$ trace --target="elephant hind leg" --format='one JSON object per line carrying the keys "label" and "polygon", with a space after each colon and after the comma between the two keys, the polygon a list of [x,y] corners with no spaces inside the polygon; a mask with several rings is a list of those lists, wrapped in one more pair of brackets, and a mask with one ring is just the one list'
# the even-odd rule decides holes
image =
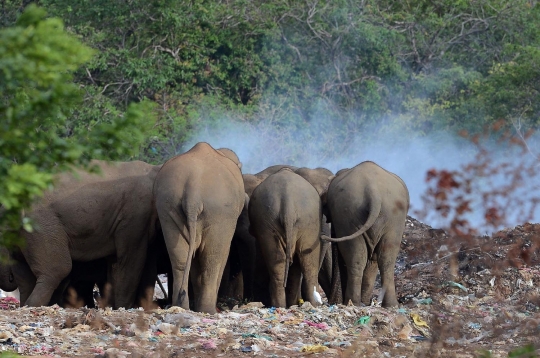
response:
{"label": "elephant hind leg", "polygon": [[[286,292],[284,282],[284,277],[286,262],[286,256],[284,247],[279,243],[285,240],[267,228],[263,228],[258,230],[255,234],[258,246],[257,249],[264,262],[265,274],[268,273],[268,286],[270,299],[269,301],[269,305],[275,307],[281,307],[285,308],[287,303],[286,298]],[[260,294],[266,293],[266,288],[257,284],[257,286],[262,288]]]}
{"label": "elephant hind leg", "polygon": [[382,302],[382,307],[388,307],[397,306],[398,304],[396,293],[394,277],[396,259],[399,253],[402,234],[402,232],[393,232],[384,235],[379,244],[377,250],[379,251],[378,258],[378,264],[381,275],[381,283],[384,296]]}
{"label": "elephant hind leg", "polygon": [[235,227],[234,226],[235,220],[230,220],[232,224],[228,226],[224,225],[220,226],[216,225],[210,227],[205,233],[203,238],[203,242],[193,261],[190,276],[194,291],[194,311],[203,312],[212,314],[216,312],[216,306],[219,286],[229,254],[230,246]]}
{"label": "elephant hind leg", "polygon": [[170,212],[166,210],[159,211],[158,205],[158,212],[160,219],[164,237],[166,248],[171,265],[172,277],[168,278],[172,285],[172,291],[169,287],[169,299],[173,305],[180,306],[185,309],[189,309],[189,293],[186,293],[187,297],[180,303],[180,297],[185,270],[187,269],[187,258],[189,247],[187,236],[186,220],[184,216],[179,214],[175,211]]}
{"label": "elephant hind leg", "polygon": [[319,247],[314,248],[308,253],[302,251],[299,255],[299,260],[303,275],[303,281],[302,285],[304,288],[304,299],[310,302],[314,306],[318,305],[315,299],[314,290],[318,285],[319,254],[320,255]]}
{"label": "elephant hind leg", "polygon": [[329,304],[342,304],[344,301],[344,294],[346,286],[346,269],[343,258],[340,253],[338,247],[336,243],[332,243],[331,248],[331,253],[332,257],[330,294],[327,294]]}
{"label": "elephant hind leg", "polygon": [[286,298],[287,308],[293,305],[297,305],[300,297],[300,287],[302,279],[302,273],[300,264],[298,259],[295,257],[293,260],[292,264],[289,269],[287,285],[285,289],[286,294]]}
{"label": "elephant hind leg", "polygon": [[330,297],[332,293],[332,263],[331,252],[332,251],[328,250],[323,257],[323,261],[321,267],[319,271],[318,278],[319,283],[325,293],[327,297]]}
{"label": "elephant hind leg", "polygon": [[[378,270],[378,263],[376,257],[372,257],[367,263],[366,267],[364,271],[362,282],[362,289],[361,300],[363,304],[367,305],[371,305],[371,299],[373,292],[375,284],[376,277]],[[373,255],[376,256],[376,254]]]}
{"label": "elephant hind leg", "polygon": [[367,261],[367,249],[365,241],[362,237],[358,239],[349,241],[338,244],[339,250],[343,257],[347,270],[347,282],[345,290],[344,304],[348,304],[349,300],[355,305],[360,306],[362,305],[361,298],[361,293],[363,276]]}
{"label": "elephant hind leg", "polygon": [[[143,270],[146,263],[149,238],[143,236],[137,246],[136,244],[124,241],[117,244],[117,261],[113,268],[113,288],[114,304],[115,308],[121,307],[128,308],[134,307],[136,303],[138,287],[141,282]],[[126,234],[127,237],[137,237],[141,235],[139,233],[142,228],[136,228],[139,230]],[[151,275],[155,283],[155,270]]]}

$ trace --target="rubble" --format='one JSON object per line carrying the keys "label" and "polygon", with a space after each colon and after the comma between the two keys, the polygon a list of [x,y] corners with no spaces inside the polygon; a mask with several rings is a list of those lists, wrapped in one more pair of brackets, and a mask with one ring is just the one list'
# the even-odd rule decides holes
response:
{"label": "rubble", "polygon": [[[40,355],[52,357],[158,357],[195,356],[199,357],[244,356],[282,357],[311,355],[326,356],[406,357],[411,356],[468,357],[478,356],[507,357],[510,351],[540,344],[540,314],[540,261],[537,254],[537,238],[540,233],[540,225],[528,224],[499,232],[494,235],[461,242],[451,242],[446,234],[409,217],[396,270],[396,285],[400,306],[393,308],[381,308],[375,299],[371,306],[329,305],[323,296],[324,304],[316,307],[307,302],[286,309],[262,306],[259,302],[231,305],[221,304],[222,311],[214,315],[193,312],[177,307],[147,311],[140,309],[64,309],[57,306],[34,308],[26,307],[18,308],[18,301],[11,297],[0,298],[0,349],[28,356]],[[374,297],[379,297],[380,285],[374,291]]]}

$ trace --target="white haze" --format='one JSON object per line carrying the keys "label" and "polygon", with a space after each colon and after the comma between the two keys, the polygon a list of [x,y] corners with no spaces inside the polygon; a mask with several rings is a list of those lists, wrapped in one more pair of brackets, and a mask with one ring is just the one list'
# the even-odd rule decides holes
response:
{"label": "white haze", "polygon": [[[202,141],[210,143],[214,148],[226,147],[235,151],[243,164],[243,173],[256,173],[272,165],[279,164],[287,164],[312,168],[323,167],[335,172],[343,168],[352,167],[363,161],[369,160],[398,175],[405,181],[410,193],[411,207],[408,214],[415,216],[416,211],[423,208],[422,196],[427,189],[426,172],[432,168],[454,170],[475,160],[476,148],[468,139],[441,133],[431,136],[412,136],[404,131],[386,131],[380,127],[371,131],[353,133],[349,131],[341,135],[335,132],[332,121],[323,117],[306,124],[305,128],[300,129],[289,126],[279,128],[264,121],[254,124],[228,118],[216,125],[201,129],[182,150],[186,150],[196,143]],[[490,155],[502,162],[515,155],[517,160],[524,155],[492,144],[490,148]],[[533,186],[538,198],[538,178],[530,178],[524,177],[524,188],[518,189],[511,195],[527,196],[532,194]],[[493,231],[482,225],[483,217],[477,202],[472,213],[466,218],[482,232]],[[505,225],[512,226],[524,223],[527,219],[536,222],[540,222],[540,216],[537,209],[532,218],[525,219],[519,215],[510,213]],[[448,222],[433,214],[420,218],[432,227],[447,227]],[[477,185],[480,191],[495,188],[506,180],[498,176],[491,184],[485,179],[480,180]],[[347,146],[343,143],[354,143]]]}

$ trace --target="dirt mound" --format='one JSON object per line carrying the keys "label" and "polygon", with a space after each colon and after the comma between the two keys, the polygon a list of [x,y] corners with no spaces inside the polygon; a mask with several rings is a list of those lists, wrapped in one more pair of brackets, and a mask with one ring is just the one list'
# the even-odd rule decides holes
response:
{"label": "dirt mound", "polygon": [[526,224],[497,232],[491,236],[458,238],[449,237],[443,230],[432,228],[409,216],[396,268],[396,284],[400,307],[385,310],[377,305],[381,287],[375,289],[372,306],[360,307],[326,304],[317,308],[306,303],[286,309],[266,308],[257,303],[238,306],[211,316],[175,308],[148,312],[140,310],[114,310],[64,309],[57,307],[17,308],[11,297],[0,301],[0,342],[2,350],[11,350],[27,355],[124,357],[228,356],[264,355],[273,357],[306,355],[392,357],[400,356],[483,357],[506,357],[510,351],[534,352],[534,345],[540,344],[540,291],[539,224]]}

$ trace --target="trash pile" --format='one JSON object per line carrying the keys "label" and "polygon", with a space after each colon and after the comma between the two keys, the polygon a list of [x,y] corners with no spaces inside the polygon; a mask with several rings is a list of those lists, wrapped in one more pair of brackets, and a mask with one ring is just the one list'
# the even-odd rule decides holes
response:
{"label": "trash pile", "polygon": [[529,343],[538,344],[540,339],[540,296],[539,292],[540,266],[536,251],[540,225],[524,225],[473,241],[451,242],[444,231],[433,229],[409,217],[396,270],[396,285],[400,307],[386,309],[378,304],[380,285],[375,289],[372,306],[328,305],[323,297],[324,304],[315,308],[308,302],[287,309],[263,307],[259,302],[235,305],[231,310],[224,304],[220,313],[210,315],[188,311],[177,307],[147,311],[140,309],[64,309],[59,307],[19,308],[16,299],[9,297],[0,299],[0,348],[24,355],[118,357],[232,356],[241,357],[249,356],[282,357],[312,355],[326,356],[407,357],[411,356],[470,357],[484,356],[507,357],[511,350],[526,349]]}

